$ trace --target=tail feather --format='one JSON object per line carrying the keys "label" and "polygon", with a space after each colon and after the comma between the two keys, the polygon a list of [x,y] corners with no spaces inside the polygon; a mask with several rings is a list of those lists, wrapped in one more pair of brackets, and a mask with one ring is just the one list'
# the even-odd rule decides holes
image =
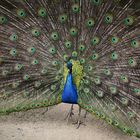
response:
{"label": "tail feather", "polygon": [[52,0],[47,1],[43,0],[29,1],[31,0],[22,0],[18,1],[2,0],[0,7],[0,93],[0,114],[8,114],[17,111],[25,111],[31,109],[55,105],[61,102],[61,96],[64,86],[67,72],[65,63],[71,60],[74,66],[73,71],[74,85],[75,83],[78,93],[78,104],[87,111],[104,120],[108,123],[120,129],[127,134],[140,137],[140,63],[140,31],[139,33],[140,25],[140,11],[132,8],[133,0],[128,0],[123,7],[120,6],[120,2],[115,0],[75,0],[71,1],[59,0],[58,1]]}

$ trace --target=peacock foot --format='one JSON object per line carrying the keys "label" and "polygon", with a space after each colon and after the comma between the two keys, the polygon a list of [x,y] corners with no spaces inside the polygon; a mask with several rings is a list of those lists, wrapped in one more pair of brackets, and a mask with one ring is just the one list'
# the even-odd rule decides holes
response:
{"label": "peacock foot", "polygon": [[73,125],[77,125],[76,129],[80,128],[81,125],[87,126],[86,125],[83,121],[79,120],[77,120],[77,121],[73,123]]}
{"label": "peacock foot", "polygon": [[73,110],[73,106],[72,104],[69,112],[66,116],[64,120],[70,121],[68,120],[72,119],[73,114],[74,116]]}
{"label": "peacock foot", "polygon": [[84,117],[84,121],[81,121],[81,107],[79,107],[79,109],[78,120],[72,124],[77,125],[76,129],[77,129],[82,125],[86,126],[85,121],[87,113],[88,112],[85,112]]}

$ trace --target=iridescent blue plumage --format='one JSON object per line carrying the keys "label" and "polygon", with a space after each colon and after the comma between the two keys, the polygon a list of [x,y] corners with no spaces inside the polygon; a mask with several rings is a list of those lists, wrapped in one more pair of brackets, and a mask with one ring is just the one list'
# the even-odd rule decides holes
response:
{"label": "iridescent blue plumage", "polygon": [[62,95],[62,102],[66,103],[77,104],[77,101],[78,97],[76,88],[74,84],[73,83],[72,78],[72,74],[70,73],[68,73],[66,81]]}
{"label": "iridescent blue plumage", "polygon": [[72,69],[72,63],[70,62],[67,63],[67,67],[69,70],[69,72],[67,76],[65,86],[64,84],[64,89],[62,93],[62,102],[66,103],[77,104],[78,97],[76,88],[74,84],[73,84]]}

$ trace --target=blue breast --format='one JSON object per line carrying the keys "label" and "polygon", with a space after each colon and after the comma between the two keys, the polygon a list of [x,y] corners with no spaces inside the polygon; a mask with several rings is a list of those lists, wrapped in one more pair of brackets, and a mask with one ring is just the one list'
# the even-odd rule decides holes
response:
{"label": "blue breast", "polygon": [[78,97],[76,88],[74,84],[73,83],[72,78],[72,74],[70,73],[68,73],[65,85],[64,84],[64,89],[62,93],[62,102],[66,103],[77,104]]}

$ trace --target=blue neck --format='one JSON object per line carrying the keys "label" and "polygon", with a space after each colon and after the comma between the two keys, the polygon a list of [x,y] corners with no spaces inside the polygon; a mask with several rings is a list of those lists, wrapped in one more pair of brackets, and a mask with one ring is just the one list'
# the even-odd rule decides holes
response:
{"label": "blue neck", "polygon": [[77,104],[78,97],[76,88],[74,84],[73,83],[72,73],[69,72],[67,76],[66,82],[64,86],[64,88],[62,94],[62,102],[66,103]]}

